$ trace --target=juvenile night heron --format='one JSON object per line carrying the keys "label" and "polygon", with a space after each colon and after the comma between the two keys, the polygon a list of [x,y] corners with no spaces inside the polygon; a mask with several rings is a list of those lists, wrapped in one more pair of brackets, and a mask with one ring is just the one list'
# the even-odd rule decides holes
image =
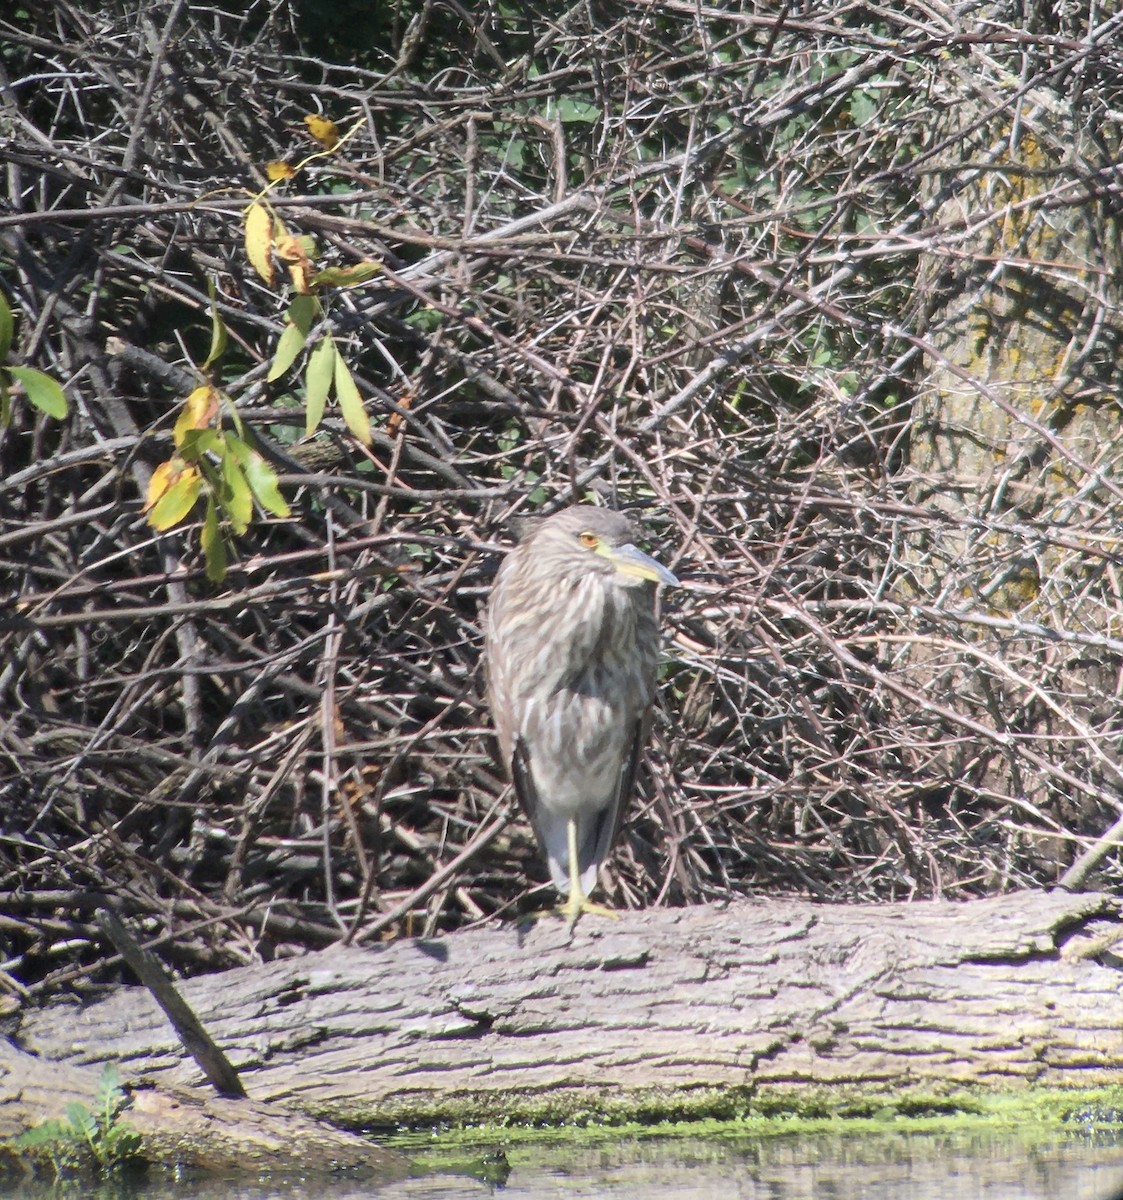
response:
{"label": "juvenile night heron", "polygon": [[655,585],[678,583],[672,572],[634,546],[635,529],[621,513],[578,505],[536,522],[502,564],[488,602],[486,651],[488,700],[503,761],[548,862],[553,884],[566,899],[562,910],[572,925],[583,911],[608,911],[588,902],[600,865],[614,844],[633,785],[647,732],[659,656]]}

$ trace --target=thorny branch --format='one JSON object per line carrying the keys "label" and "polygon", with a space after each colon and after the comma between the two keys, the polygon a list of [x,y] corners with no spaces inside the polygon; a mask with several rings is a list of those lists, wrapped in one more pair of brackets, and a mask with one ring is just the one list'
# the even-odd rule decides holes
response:
{"label": "thorny branch", "polygon": [[[649,775],[605,884],[612,904],[682,904],[752,889],[840,900],[974,894],[1055,883],[1119,886],[1121,506],[1119,242],[1123,19],[1065,0],[1025,21],[1021,5],[814,5],[584,4],[516,17],[437,5],[372,6],[365,60],[358,30],[322,29],[293,4],[57,3],[2,36],[0,284],[19,318],[17,357],[64,382],[73,412],[61,425],[20,406],[0,439],[0,892],[0,981],[20,996],[99,979],[114,962],[92,919],[105,893],[181,972],[403,931],[432,932],[544,905],[544,871],[492,761],[477,671],[482,603],[514,516],[591,497],[640,511],[656,549],[686,582],[666,597],[667,656]],[[240,217],[269,160],[306,156],[303,114],[315,111],[365,126],[334,159],[319,159],[271,196],[291,230],[316,236],[326,262],[381,261],[381,278],[333,298],[329,320],[376,423],[373,446],[359,447],[336,418],[305,442],[300,374],[266,383],[287,300],[248,268]],[[194,526],[156,537],[140,512],[145,486],[206,351],[209,280],[232,339],[219,381],[282,476],[293,519],[255,519],[219,588],[205,582]]]}

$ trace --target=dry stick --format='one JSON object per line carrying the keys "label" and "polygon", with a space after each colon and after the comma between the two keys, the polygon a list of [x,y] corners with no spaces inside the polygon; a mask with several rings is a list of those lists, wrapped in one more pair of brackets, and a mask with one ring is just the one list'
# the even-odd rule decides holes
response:
{"label": "dry stick", "polygon": [[[988,726],[926,696],[892,678],[870,663],[865,662],[847,650],[804,608],[792,602],[766,601],[763,606],[781,616],[797,620],[832,652],[837,661],[895,694],[910,701],[923,711],[930,712],[1004,750],[1010,749],[1017,741],[1016,736]],[[1023,745],[1019,747],[1022,757],[1044,774],[1066,784],[1074,791],[1119,809],[1119,798],[1106,789],[1085,781],[1063,767],[1049,761]]]}
{"label": "dry stick", "polygon": [[460,870],[473,857],[490,843],[507,825],[513,814],[508,806],[492,823],[481,830],[471,842],[455,857],[391,910],[379,916],[376,920],[353,936],[344,939],[345,944],[368,942],[384,929],[392,925],[402,918],[414,907],[424,901]]}
{"label": "dry stick", "polygon": [[228,1098],[245,1099],[247,1095],[238,1075],[222,1051],[213,1041],[196,1015],[183,998],[156,956],[141,947],[109,907],[103,905],[96,918],[100,927],[144,986],[149,990],[173,1026],[182,1044],[220,1095]]}
{"label": "dry stick", "polygon": [[1059,888],[1075,892],[1082,890],[1087,877],[1111,851],[1118,849],[1123,843],[1123,816],[1121,816],[1099,839],[1067,869],[1057,882]]}
{"label": "dry stick", "polygon": [[[636,427],[639,434],[650,432],[702,390],[715,382],[759,345],[775,335],[787,320],[806,311],[821,311],[866,333],[870,324],[852,317],[825,299],[857,274],[857,264],[846,263],[821,282],[805,290],[791,283],[790,275],[781,279],[766,270],[735,259],[722,265],[740,264],[740,269],[772,287],[775,295],[792,297],[787,304],[740,342],[726,348]],[[924,223],[940,204],[985,174],[985,166],[965,169],[952,185],[920,207],[869,249],[871,254],[911,253],[904,239]],[[987,399],[1043,437],[1061,457],[1098,480],[1100,475],[1059,442],[1053,433],[1027,415],[1019,413],[978,380],[966,374],[967,380]],[[961,377],[966,375],[924,340],[886,323],[884,332],[904,339],[911,347],[930,354]],[[566,495],[575,495],[599,476],[616,451],[611,446],[588,466]],[[583,193],[590,198],[608,195],[609,186]],[[657,164],[664,168],[685,160],[686,155],[680,155]],[[1019,89],[1018,96],[1030,90],[1028,82]],[[416,267],[441,258],[435,254]],[[583,192],[566,199],[571,205]],[[1103,481],[1114,491],[1109,481]]]}
{"label": "dry stick", "polygon": [[761,61],[764,61],[763,57]]}
{"label": "dry stick", "polygon": [[[847,264],[818,286],[805,291],[784,280],[770,279],[767,271],[749,268],[749,272],[772,284],[778,293],[792,297],[788,304],[768,322],[759,327],[743,341],[716,357],[683,388],[639,426],[643,432],[653,428],[689,398],[714,381],[783,323],[786,318],[806,309],[825,311],[848,324],[861,325],[825,300],[833,288],[853,274],[853,268]],[[1030,415],[1018,411],[994,390],[951,361],[929,342],[887,321],[883,331],[929,356],[969,385],[1010,417],[1041,437],[1059,457],[1075,466],[1118,497],[1123,495],[1103,474],[1074,453],[1049,429]],[[1123,831],[1122,817],[1060,878],[1059,886],[1077,890],[1087,876],[1117,844]],[[599,474],[616,449],[611,446],[580,477],[576,487],[584,486]],[[893,233],[898,235],[916,223],[917,213]],[[1103,797],[1099,789],[1082,789]]]}
{"label": "dry stick", "polygon": [[342,635],[338,619],[338,582],[335,576],[337,562],[335,552],[335,523],[330,509],[325,515],[326,547],[329,571],[332,576],[328,591],[327,620],[323,641],[322,674],[322,693],[320,707],[320,726],[322,759],[321,804],[323,877],[326,908],[342,930],[346,928],[337,907],[332,866],[332,800],[337,800],[342,812],[348,816],[357,856],[361,863],[365,857],[354,818],[347,800],[340,792],[336,732],[337,711],[335,686]]}

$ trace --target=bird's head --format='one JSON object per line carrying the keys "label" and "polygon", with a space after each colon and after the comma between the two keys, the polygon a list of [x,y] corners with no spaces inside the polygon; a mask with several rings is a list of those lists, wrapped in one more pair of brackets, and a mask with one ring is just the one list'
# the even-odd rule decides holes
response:
{"label": "bird's head", "polygon": [[622,513],[590,506],[574,506],[535,523],[525,539],[535,558],[555,573],[557,578],[594,573],[609,577],[618,585],[630,587],[646,583],[674,585],[679,581],[670,570],[634,545],[636,530]]}

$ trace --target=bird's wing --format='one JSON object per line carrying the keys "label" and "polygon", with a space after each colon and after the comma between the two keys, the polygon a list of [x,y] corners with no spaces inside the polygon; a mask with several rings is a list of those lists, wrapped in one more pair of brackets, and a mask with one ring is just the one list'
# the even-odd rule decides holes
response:
{"label": "bird's wing", "polygon": [[522,736],[516,736],[510,766],[512,782],[517,799],[522,810],[530,821],[540,844],[544,847],[549,844],[543,822],[544,815],[533,779],[527,746]]}
{"label": "bird's wing", "polygon": [[646,738],[647,714],[642,714],[633,721],[631,735],[622,765],[615,797],[612,803],[603,810],[598,819],[592,861],[594,880],[596,866],[608,856],[618,837],[629,802],[634,791],[639,767]]}
{"label": "bird's wing", "polygon": [[528,818],[534,823],[539,806],[536,789],[533,781],[526,741],[520,736],[516,736],[511,761],[511,774],[516,796],[521,807]]}
{"label": "bird's wing", "polygon": [[521,735],[515,740],[510,767],[512,782],[520,806],[530,822],[538,843],[546,857],[553,885],[563,894],[569,894],[567,822],[553,816],[541,805],[533,779],[528,749]]}

